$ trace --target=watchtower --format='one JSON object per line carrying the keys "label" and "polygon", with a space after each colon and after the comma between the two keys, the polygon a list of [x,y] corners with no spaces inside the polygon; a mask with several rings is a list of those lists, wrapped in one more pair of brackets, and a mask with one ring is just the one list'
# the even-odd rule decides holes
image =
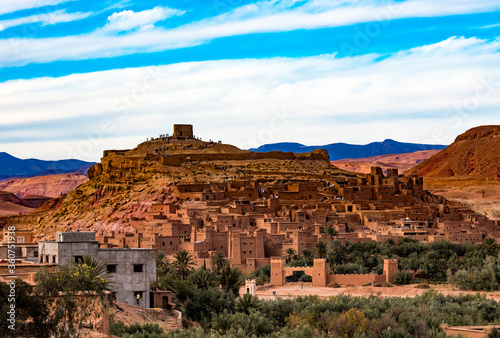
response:
{"label": "watchtower", "polygon": [[386,282],[391,283],[393,283],[394,279],[394,275],[398,272],[398,260],[396,259],[385,259],[384,262],[384,274],[386,277]]}
{"label": "watchtower", "polygon": [[193,126],[189,124],[174,124],[174,135],[172,136],[176,137],[193,138]]}

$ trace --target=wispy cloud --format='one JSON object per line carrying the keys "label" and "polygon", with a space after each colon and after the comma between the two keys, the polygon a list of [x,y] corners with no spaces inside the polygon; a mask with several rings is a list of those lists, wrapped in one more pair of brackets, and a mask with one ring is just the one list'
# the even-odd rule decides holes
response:
{"label": "wispy cloud", "polygon": [[[373,21],[417,17],[427,17],[484,12],[500,9],[500,3],[496,0],[477,1],[473,0],[409,0],[402,2],[358,1],[353,3],[344,1],[310,1],[300,6],[295,6],[297,1],[278,1],[274,0],[243,6],[221,15],[171,29],[158,27],[148,30],[133,30],[125,34],[112,34],[106,29],[99,29],[89,34],[56,38],[32,39],[13,38],[0,40],[0,66],[17,66],[32,63],[42,63],[60,60],[78,60],[92,58],[107,57],[161,51],[199,45],[218,38],[256,33],[283,32],[304,29],[315,29],[340,26]],[[111,16],[107,27],[125,30],[150,24],[155,20],[181,13],[176,9],[153,10],[138,12],[124,11]]]}
{"label": "wispy cloud", "polygon": [[0,6],[0,15],[27,9],[40,8],[46,6],[51,6],[76,0],[2,0]]}
{"label": "wispy cloud", "polygon": [[[500,105],[500,56],[498,40],[490,41],[453,37],[439,43],[411,49],[390,55],[371,55],[341,58],[331,55],[303,58],[286,58],[231,60],[185,63],[166,66],[115,70],[53,78],[11,81],[0,84],[0,108],[2,112],[0,142],[2,149],[23,156],[29,156],[30,149],[45,149],[44,157],[60,157],[71,149],[83,149],[77,157],[96,161],[104,149],[133,146],[149,136],[170,132],[172,124],[178,121],[195,124],[195,134],[204,138],[220,138],[226,142],[248,147],[270,142],[291,141],[313,144],[342,141],[364,143],[389,137],[402,141],[433,143],[451,143],[456,135],[473,126],[500,123],[497,110]],[[289,116],[286,127],[273,134],[265,134],[275,110],[284,108]],[[446,132],[435,137],[432,132],[440,125],[446,125]],[[102,131],[101,124],[108,125],[109,131]]]}
{"label": "wispy cloud", "polygon": [[181,10],[158,6],[152,9],[136,12],[130,10],[126,10],[121,12],[115,13],[108,17],[108,21],[104,29],[108,31],[127,31],[138,28],[152,27],[154,23],[165,20],[170,17],[183,15],[186,12]]}
{"label": "wispy cloud", "polygon": [[39,23],[43,26],[56,24],[59,23],[71,22],[87,18],[93,14],[91,13],[83,13],[79,12],[75,13],[68,13],[64,10],[59,10],[57,11],[24,17],[8,20],[0,21],[0,31],[13,27],[18,26],[25,24],[32,24]]}

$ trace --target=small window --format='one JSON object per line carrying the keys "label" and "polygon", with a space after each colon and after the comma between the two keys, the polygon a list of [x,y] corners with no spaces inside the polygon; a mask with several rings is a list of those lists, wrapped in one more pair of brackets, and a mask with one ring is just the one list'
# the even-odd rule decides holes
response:
{"label": "small window", "polygon": [[33,254],[33,255],[36,259],[38,256],[38,251],[34,251]]}
{"label": "small window", "polygon": [[116,273],[116,269],[117,265],[115,264],[110,264],[108,265],[107,266],[107,273]]}
{"label": "small window", "polygon": [[164,247],[165,246],[165,242],[162,242],[162,246]]}
{"label": "small window", "polygon": [[78,264],[82,262],[83,262],[83,256],[74,256],[74,262]]}
{"label": "small window", "polygon": [[143,272],[143,264],[134,264],[134,272]]}
{"label": "small window", "polygon": [[52,256],[52,263],[55,264],[56,262],[56,256]]}

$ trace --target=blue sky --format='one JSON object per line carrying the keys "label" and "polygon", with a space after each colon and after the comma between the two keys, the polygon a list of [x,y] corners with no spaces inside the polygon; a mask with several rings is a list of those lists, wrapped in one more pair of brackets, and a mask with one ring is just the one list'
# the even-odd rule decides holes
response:
{"label": "blue sky", "polygon": [[196,1],[192,0],[164,1],[2,0],[0,15],[0,149],[22,158],[32,157],[47,159],[74,158],[98,161],[103,150],[133,147],[149,137],[172,132],[173,123],[193,123],[197,136],[248,148],[267,143],[291,141],[312,145],[342,142],[362,144],[390,138],[406,142],[449,144],[460,133],[476,125],[500,123],[500,2],[496,0],[416,0],[394,1],[280,0],[266,1],[223,0]]}

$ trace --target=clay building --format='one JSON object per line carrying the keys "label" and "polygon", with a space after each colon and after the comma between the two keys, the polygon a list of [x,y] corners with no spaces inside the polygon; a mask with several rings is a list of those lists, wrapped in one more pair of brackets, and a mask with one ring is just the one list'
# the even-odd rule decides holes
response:
{"label": "clay building", "polygon": [[192,138],[194,137],[193,130],[193,125],[187,124],[174,124],[174,132],[173,136],[176,138]]}

